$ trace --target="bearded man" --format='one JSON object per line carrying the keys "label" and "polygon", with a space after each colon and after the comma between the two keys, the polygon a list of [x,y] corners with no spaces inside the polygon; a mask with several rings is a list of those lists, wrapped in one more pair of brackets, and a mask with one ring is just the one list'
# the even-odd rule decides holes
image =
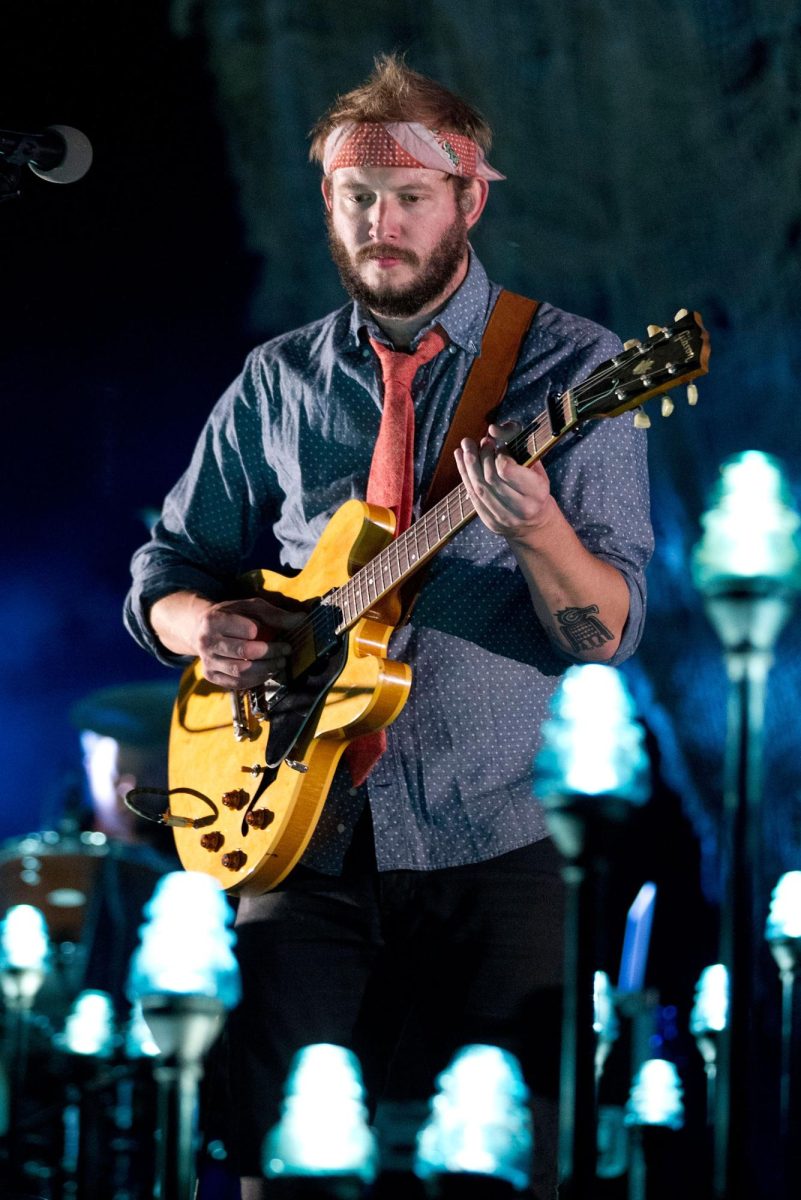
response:
{"label": "bearded man", "polygon": [[[550,696],[571,661],[622,662],[638,645],[644,617],[644,570],[651,552],[645,441],[629,416],[594,423],[562,439],[543,466],[523,467],[502,449],[510,432],[621,349],[616,336],[543,302],[525,335],[495,425],[478,441],[464,437],[454,454],[460,477],[480,520],[465,526],[435,557],[408,620],[392,636],[389,653],[414,669],[410,696],[394,723],[340,763],[320,820],[300,864],[273,892],[240,899],[236,924],[245,998],[229,1023],[243,1200],[262,1197],[261,1146],[275,1120],[290,1059],[306,1043],[333,1042],[353,1047],[362,1062],[373,1106],[384,1096],[423,1103],[456,1048],[472,1041],[502,1045],[519,1056],[532,1093],[537,1147],[532,1189],[537,1198],[554,1197],[563,900],[560,865],[530,779]],[[261,598],[233,599],[232,584],[258,534],[271,525],[284,565],[302,569],[334,511],[353,496],[393,506],[401,529],[418,515],[457,403],[501,290],[489,281],[468,240],[487,203],[489,183],[503,178],[486,160],[491,130],[473,107],[392,56],[379,59],[367,83],[337,100],[312,133],[311,156],[323,166],[322,191],[332,255],[352,301],[338,311],[256,348],[209,418],[186,473],[167,498],[151,541],[136,553],[125,621],[135,637],[169,666],[199,659],[205,679],[225,689],[248,689],[283,676],[297,617]],[[390,405],[392,370],[414,359],[406,407]],[[405,458],[407,472],[389,486],[385,479]],[[578,613],[591,637],[575,634]]]}

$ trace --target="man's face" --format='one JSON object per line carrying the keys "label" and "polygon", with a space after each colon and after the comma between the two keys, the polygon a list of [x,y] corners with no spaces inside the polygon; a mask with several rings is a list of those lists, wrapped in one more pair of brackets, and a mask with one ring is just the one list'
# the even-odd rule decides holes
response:
{"label": "man's face", "polygon": [[452,178],[435,170],[392,167],[353,168],[336,170],[329,181],[324,181],[324,194],[328,210],[327,225],[332,256],[347,292],[379,315],[398,318],[411,317],[444,301],[463,279],[468,261],[467,236],[484,203],[480,188],[472,195],[473,183],[467,191],[469,209],[467,214],[459,203]]}

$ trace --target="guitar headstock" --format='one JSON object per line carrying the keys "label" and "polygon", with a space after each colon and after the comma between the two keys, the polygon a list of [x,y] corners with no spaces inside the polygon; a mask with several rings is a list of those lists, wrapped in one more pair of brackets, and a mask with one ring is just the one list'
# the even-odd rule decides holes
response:
{"label": "guitar headstock", "polygon": [[[670,327],[648,326],[648,340],[627,342],[620,354],[609,360],[571,392],[578,421],[599,417],[615,417],[629,410],[640,407],[653,396],[664,393],[707,373],[711,348],[708,334],[704,327],[699,313],[680,310]],[[689,388],[688,397],[694,404],[694,388]]]}

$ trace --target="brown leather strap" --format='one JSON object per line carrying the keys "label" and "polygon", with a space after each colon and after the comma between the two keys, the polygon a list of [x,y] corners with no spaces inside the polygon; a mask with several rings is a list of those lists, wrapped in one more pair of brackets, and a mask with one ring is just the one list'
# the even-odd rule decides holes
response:
{"label": "brown leather strap", "polygon": [[444,442],[431,484],[421,510],[426,511],[461,482],[453,455],[463,438],[468,437],[478,441],[484,434],[494,411],[503,399],[525,335],[540,303],[502,289],[493,309],[483,336],[480,354],[474,361]]}
{"label": "brown leather strap", "polygon": [[[450,425],[421,511],[426,512],[459,484],[460,478],[453,453],[465,437],[480,440],[504,396],[524,338],[540,303],[503,289],[500,293],[483,334],[480,354],[473,363]],[[408,620],[429,568],[423,566],[401,588],[401,604],[403,615],[398,624],[403,624]]]}

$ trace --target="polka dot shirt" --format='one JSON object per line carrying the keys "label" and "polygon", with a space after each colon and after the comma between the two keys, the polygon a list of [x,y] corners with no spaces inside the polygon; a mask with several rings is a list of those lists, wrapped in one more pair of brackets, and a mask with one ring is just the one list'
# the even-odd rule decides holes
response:
{"label": "polka dot shirt", "polygon": [[[363,804],[370,803],[379,869],[434,869],[483,861],[547,836],[543,810],[532,791],[532,767],[551,696],[571,659],[554,648],[533,612],[526,585],[507,542],[474,519],[434,559],[410,620],[392,636],[389,655],[412,665],[411,697],[388,732],[388,750],[360,789],[353,789],[346,763],[341,765],[303,863],[318,870],[337,875]],[[266,528],[273,531],[285,566],[301,569],[335,510],[350,497],[363,497],[381,414],[380,369],[367,337],[387,341],[366,310],[352,303],[325,318],[254,349],[241,374],[214,407],[188,469],[167,498],[150,542],[135,553],[125,623],[138,641],[169,665],[186,665],[156,642],[145,615],[150,602],[175,590],[195,588],[217,600],[230,595],[231,580],[243,569],[253,544]],[[644,572],[652,550],[645,433],[627,416],[588,422],[561,440],[545,460],[554,496],[586,548],[622,571],[630,593],[630,615],[613,665],[631,656],[640,639],[645,611]],[[418,371],[413,387],[416,417],[416,495],[426,494],[450,420],[499,290],[473,255],[465,281],[436,319],[449,335],[449,347]],[[499,414],[527,424],[553,399],[621,349],[617,337],[598,325],[542,303],[532,324]]]}

